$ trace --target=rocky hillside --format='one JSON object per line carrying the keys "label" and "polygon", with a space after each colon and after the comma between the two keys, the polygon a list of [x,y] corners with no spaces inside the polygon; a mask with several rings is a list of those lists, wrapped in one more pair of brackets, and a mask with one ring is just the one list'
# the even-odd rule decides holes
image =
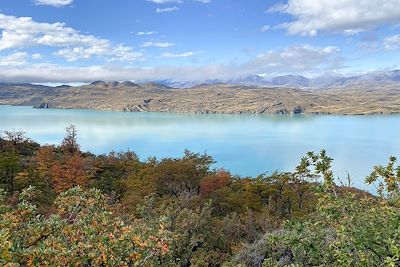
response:
{"label": "rocky hillside", "polygon": [[218,84],[200,85],[184,89],[177,89],[156,83],[139,84],[131,82],[106,82],[98,81],[91,84],[77,87],[63,86],[51,87],[27,84],[0,84],[0,104],[21,105],[27,105],[42,108],[59,108],[88,109],[135,112],[231,113],[238,114],[242,113],[273,114],[317,113],[330,114],[383,114],[400,113],[400,86],[396,83],[387,83],[383,84],[375,83],[367,85],[339,86],[323,90],[310,90],[275,87],[264,87]]}

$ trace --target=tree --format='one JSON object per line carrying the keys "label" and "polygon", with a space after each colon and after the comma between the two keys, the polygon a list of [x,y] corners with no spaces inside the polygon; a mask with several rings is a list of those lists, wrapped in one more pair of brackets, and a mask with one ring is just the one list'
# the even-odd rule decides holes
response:
{"label": "tree", "polygon": [[25,136],[26,133],[22,131],[3,131],[3,132],[5,136],[5,140],[10,141],[16,148],[17,144],[21,143],[27,140],[27,139]]}
{"label": "tree", "polygon": [[64,139],[61,149],[62,153],[56,153],[57,149],[52,146],[42,146],[36,153],[35,157],[37,170],[41,178],[50,182],[54,188],[56,192],[61,192],[78,185],[83,186],[87,184],[92,174],[92,170],[93,168],[86,158],[85,159],[79,149],[79,146],[76,142],[76,129],[72,126],[67,129],[67,135]]}
{"label": "tree", "polygon": [[39,144],[32,141],[30,139],[25,136],[25,132],[21,131],[4,131],[3,130],[2,135],[0,131],[0,151],[9,151],[17,153],[21,155],[22,156],[31,156],[33,155],[35,150],[39,147]]}
{"label": "tree", "polygon": [[214,174],[207,176],[203,179],[202,180],[200,186],[200,195],[204,196],[214,191],[222,188],[228,185],[231,181],[231,177],[230,173],[223,170],[221,170]]}
{"label": "tree", "polygon": [[95,158],[93,162],[95,172],[94,173],[93,181],[92,186],[102,190],[102,192],[115,195],[116,197],[120,197],[124,192],[128,190],[126,181],[135,179],[135,177],[141,170],[143,165],[136,154],[130,151],[125,152],[117,153],[111,153],[108,155],[101,155]]}
{"label": "tree", "polygon": [[66,135],[63,140],[61,146],[61,150],[65,153],[73,154],[79,151],[80,149],[79,145],[77,141],[77,133],[76,129],[74,125],[70,125],[70,126],[66,128]]}
{"label": "tree", "polygon": [[36,167],[41,177],[46,178],[51,176],[50,172],[52,167],[55,163],[56,159],[55,150],[54,146],[41,146],[43,147],[39,148],[35,155],[35,157]]}
{"label": "tree", "polygon": [[11,152],[0,152],[0,188],[3,188],[8,194],[12,194],[14,192],[15,188],[15,177],[20,169],[21,168],[20,163],[20,158],[17,153]]}
{"label": "tree", "polygon": [[57,161],[54,164],[51,168],[51,175],[53,184],[56,192],[61,192],[78,185],[83,186],[87,184],[89,180],[89,174],[87,170],[87,166],[85,160],[79,152],[74,152],[76,153],[66,155],[64,158]]}
{"label": "tree", "polygon": [[154,169],[154,173],[153,174],[156,180],[159,194],[166,194],[178,197],[182,196],[191,197],[199,195],[200,191],[200,184],[202,179],[208,174],[211,164],[214,162],[212,158],[206,154],[192,153],[186,150],[184,157],[180,159],[167,158],[160,161]]}

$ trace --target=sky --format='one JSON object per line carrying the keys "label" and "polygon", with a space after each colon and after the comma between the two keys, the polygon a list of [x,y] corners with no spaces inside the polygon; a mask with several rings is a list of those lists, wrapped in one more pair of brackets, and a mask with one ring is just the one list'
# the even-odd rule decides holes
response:
{"label": "sky", "polygon": [[116,81],[170,80],[179,81],[198,81],[212,79],[228,79],[241,78],[251,75],[273,76],[291,74],[312,77],[323,75],[353,75],[368,72],[399,68],[400,50],[400,0],[187,0],[0,0],[0,82],[62,83],[89,82],[97,80]]}

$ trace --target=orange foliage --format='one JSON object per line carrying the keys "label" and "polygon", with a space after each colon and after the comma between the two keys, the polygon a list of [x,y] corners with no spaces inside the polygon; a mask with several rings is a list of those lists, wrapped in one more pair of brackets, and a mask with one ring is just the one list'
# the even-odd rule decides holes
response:
{"label": "orange foliage", "polygon": [[230,183],[231,179],[231,177],[230,173],[223,170],[221,170],[215,174],[211,175],[208,176],[203,179],[200,185],[200,195],[204,196],[210,193],[226,186]]}
{"label": "orange foliage", "polygon": [[55,162],[55,158],[54,147],[52,146],[43,146],[39,148],[39,149],[36,153],[36,157],[35,157],[37,164],[37,169],[39,173],[42,177],[45,177],[50,175],[50,171],[52,168]]}
{"label": "orange foliage", "polygon": [[86,170],[85,161],[79,152],[77,152],[70,155],[65,156],[64,160],[59,161],[52,166],[52,177],[54,188],[56,192],[61,192],[70,188],[80,185],[84,185],[88,182],[89,178]]}
{"label": "orange foliage", "polygon": [[88,166],[80,151],[76,151],[72,153],[68,151],[57,156],[54,146],[42,146],[36,153],[35,159],[37,164],[37,170],[40,176],[44,178],[48,178],[51,181],[54,188],[57,193],[79,185],[83,185],[87,184],[89,177],[87,170]]}

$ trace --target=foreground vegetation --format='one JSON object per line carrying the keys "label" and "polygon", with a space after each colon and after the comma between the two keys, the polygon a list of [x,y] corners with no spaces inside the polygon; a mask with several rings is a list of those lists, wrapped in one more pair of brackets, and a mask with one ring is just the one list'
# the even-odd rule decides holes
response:
{"label": "foreground vegetation", "polygon": [[390,158],[388,165],[375,167],[365,182],[377,185],[379,196],[373,196],[349,186],[336,186],[331,168],[332,159],[323,151],[306,155],[295,170],[289,173],[275,173],[252,178],[242,178],[231,175],[227,170],[212,170],[213,159],[208,155],[185,152],[182,158],[149,159],[142,163],[134,152],[113,153],[98,156],[82,152],[77,144],[75,127],[69,127],[65,138],[60,146],[42,146],[28,139],[20,132],[4,132],[0,140],[0,266],[231,266],[400,266],[400,167],[396,166],[396,158]]}

